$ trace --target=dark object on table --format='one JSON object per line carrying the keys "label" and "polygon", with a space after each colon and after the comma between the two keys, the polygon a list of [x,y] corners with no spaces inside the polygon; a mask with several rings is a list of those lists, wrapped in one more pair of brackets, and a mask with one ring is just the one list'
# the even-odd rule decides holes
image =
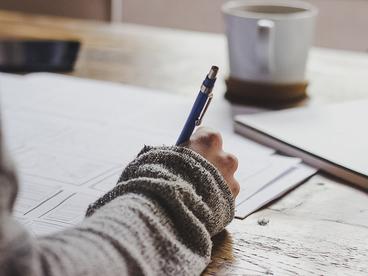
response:
{"label": "dark object on table", "polygon": [[61,72],[72,71],[75,63],[80,45],[80,41],[68,40],[0,40],[0,71],[5,72],[37,72],[42,71]]}

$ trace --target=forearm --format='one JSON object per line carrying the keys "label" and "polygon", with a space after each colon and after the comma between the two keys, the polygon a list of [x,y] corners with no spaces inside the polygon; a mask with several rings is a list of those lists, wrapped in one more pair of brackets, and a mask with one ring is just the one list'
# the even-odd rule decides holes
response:
{"label": "forearm", "polygon": [[[51,275],[154,275],[190,275],[199,274],[205,267],[209,259],[209,254],[201,254],[186,246],[186,241],[181,239],[167,212],[152,200],[140,195],[128,194],[119,197],[100,209],[94,216],[88,219],[79,227],[62,232],[54,236],[40,239],[40,252],[51,271]],[[203,248],[210,248],[206,236],[198,246],[206,246]]]}
{"label": "forearm", "polygon": [[198,155],[189,150],[181,148],[166,148],[152,149],[146,148],[124,171],[118,185],[89,208],[87,218],[80,226],[37,240],[29,239],[32,266],[28,272],[19,275],[116,275],[132,274],[137,275],[193,275],[201,273],[210,260],[211,244],[211,237],[223,229],[232,220],[234,209],[232,196],[223,179],[214,167]]}

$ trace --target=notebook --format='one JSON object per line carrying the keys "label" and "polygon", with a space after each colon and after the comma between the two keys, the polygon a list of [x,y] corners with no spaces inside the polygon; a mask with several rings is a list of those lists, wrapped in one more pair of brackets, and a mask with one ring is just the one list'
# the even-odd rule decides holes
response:
{"label": "notebook", "polygon": [[351,102],[334,104],[322,106],[298,108],[280,111],[268,112],[260,114],[246,115],[239,115],[235,117],[235,130],[236,132],[288,155],[302,158],[306,163],[349,182],[368,189],[368,127],[367,123],[368,115],[368,100],[361,100]]}

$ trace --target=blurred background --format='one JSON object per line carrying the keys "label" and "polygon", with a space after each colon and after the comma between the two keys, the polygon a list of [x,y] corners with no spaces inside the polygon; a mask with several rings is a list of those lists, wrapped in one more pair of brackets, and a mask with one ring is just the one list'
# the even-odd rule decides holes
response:
{"label": "blurred background", "polygon": [[[110,22],[122,22],[181,29],[221,33],[224,28],[220,7],[226,0],[111,0],[14,0],[0,0],[0,9],[32,13],[53,15],[83,19],[89,19]],[[319,8],[320,12],[318,19],[315,46],[358,51],[368,52],[368,0],[306,0]]]}

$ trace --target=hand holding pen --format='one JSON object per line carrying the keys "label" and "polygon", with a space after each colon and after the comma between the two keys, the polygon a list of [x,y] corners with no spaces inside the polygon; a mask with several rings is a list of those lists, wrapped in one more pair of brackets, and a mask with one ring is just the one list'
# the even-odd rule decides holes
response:
{"label": "hand holding pen", "polygon": [[234,175],[238,166],[238,160],[234,155],[223,151],[222,144],[222,138],[220,134],[210,129],[202,127],[200,128],[192,135],[194,128],[200,125],[205,114],[212,99],[212,90],[215,84],[218,67],[212,66],[204,81],[203,82],[197,97],[195,101],[181,133],[175,145],[181,145],[190,141],[187,145],[190,149],[198,153],[217,168],[224,178],[234,198],[239,194],[240,186]]}

